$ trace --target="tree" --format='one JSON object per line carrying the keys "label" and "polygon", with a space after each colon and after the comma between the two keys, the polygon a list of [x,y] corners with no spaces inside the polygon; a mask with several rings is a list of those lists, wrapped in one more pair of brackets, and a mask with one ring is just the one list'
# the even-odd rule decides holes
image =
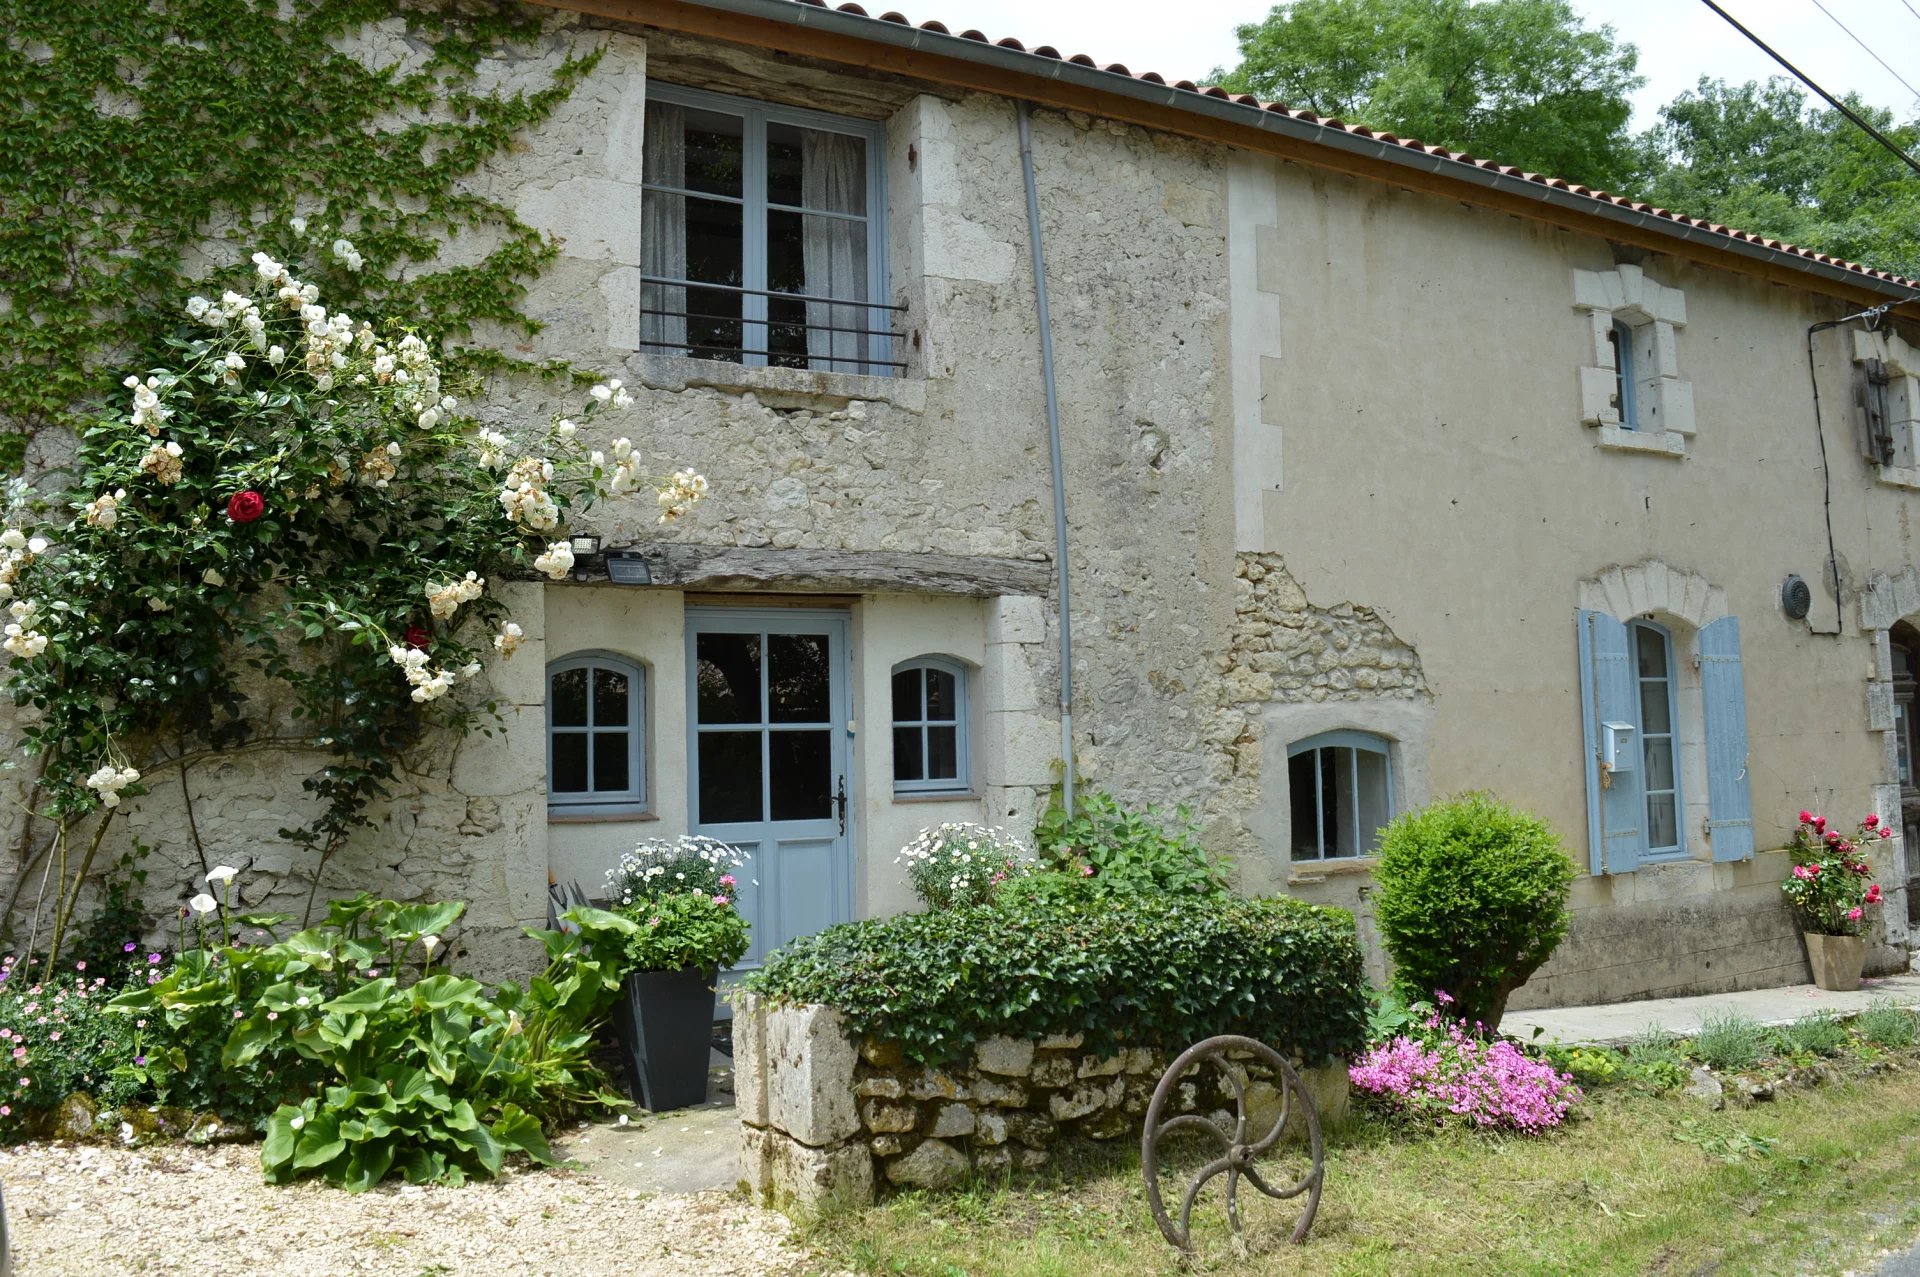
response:
{"label": "tree", "polygon": [[[1920,177],[1837,111],[1809,109],[1806,95],[1785,78],[1736,86],[1702,77],[1697,87],[1662,108],[1661,122],[1644,137],[1644,173],[1639,185],[1647,200],[1670,209],[1912,275],[1920,272]],[[1920,124],[1894,125],[1890,113],[1849,96],[1847,105],[1911,153],[1920,138]]]}
{"label": "tree", "polygon": [[1242,62],[1230,72],[1216,72],[1217,82],[1230,91],[1252,93],[1293,107],[1608,189],[1621,189],[1637,171],[1635,145],[1628,131],[1630,93],[1641,85],[1635,46],[1618,42],[1610,25],[1588,30],[1566,0],[1295,0],[1275,7],[1265,21],[1237,28]]}

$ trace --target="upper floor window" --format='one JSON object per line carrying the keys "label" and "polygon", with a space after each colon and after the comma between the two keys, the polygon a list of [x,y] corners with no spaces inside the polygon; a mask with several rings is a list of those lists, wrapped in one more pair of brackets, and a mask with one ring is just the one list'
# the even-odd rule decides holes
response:
{"label": "upper floor window", "polygon": [[1391,756],[1386,739],[1358,731],[1334,731],[1294,743],[1288,750],[1289,788],[1292,827],[1291,858],[1296,861],[1371,856],[1378,851],[1379,832],[1394,816]]}
{"label": "upper floor window", "polygon": [[1687,325],[1684,294],[1647,278],[1640,266],[1622,263],[1609,271],[1574,271],[1575,309],[1583,313],[1591,326],[1591,355],[1583,360],[1579,375],[1581,421],[1595,429],[1599,446],[1680,457],[1685,455],[1696,426],[1691,383],[1682,378],[1677,358],[1678,335]]}
{"label": "upper floor window", "polygon": [[644,746],[644,671],[633,663],[611,655],[587,654],[552,662],[547,671],[548,790],[550,806],[574,811],[627,809],[642,806],[646,800]]}
{"label": "upper floor window", "polygon": [[830,372],[888,375],[898,368],[886,291],[880,127],[875,124],[672,86],[650,85],[643,137],[641,349],[648,352]]}
{"label": "upper floor window", "polygon": [[1621,425],[1627,428],[1638,428],[1639,420],[1636,403],[1634,341],[1633,328],[1622,320],[1616,319],[1610,324],[1609,339],[1612,350],[1615,372],[1615,400]]}
{"label": "upper floor window", "polygon": [[968,680],[965,668],[953,661],[928,656],[895,667],[892,678],[894,769],[896,794],[965,793],[970,787],[966,701]]}

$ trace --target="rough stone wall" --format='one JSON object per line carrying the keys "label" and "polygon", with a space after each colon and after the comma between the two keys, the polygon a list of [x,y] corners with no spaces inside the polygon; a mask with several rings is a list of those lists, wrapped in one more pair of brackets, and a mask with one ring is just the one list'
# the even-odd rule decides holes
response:
{"label": "rough stone wall", "polygon": [[[1103,1055],[1088,1051],[1080,1034],[1026,1040],[996,1037],[977,1042],[965,1063],[941,1071],[905,1062],[897,1044],[854,1040],[832,1009],[818,1006],[770,1008],[750,996],[736,1009],[736,1096],[742,1121],[743,1163],[750,1190],[775,1204],[813,1207],[834,1198],[866,1203],[884,1188],[945,1188],[971,1173],[1033,1170],[1046,1164],[1056,1143],[1070,1139],[1102,1141],[1138,1135],[1156,1088],[1171,1061],[1166,1053],[1131,1046]],[[1230,1132],[1235,1099],[1223,1074],[1205,1064],[1186,1072],[1172,1092],[1169,1113],[1200,1113]],[[1344,1120],[1349,1102],[1345,1065],[1308,1069],[1294,1060],[1324,1128]],[[1280,1114],[1280,1092],[1270,1068],[1247,1059],[1249,1129],[1263,1135]]]}

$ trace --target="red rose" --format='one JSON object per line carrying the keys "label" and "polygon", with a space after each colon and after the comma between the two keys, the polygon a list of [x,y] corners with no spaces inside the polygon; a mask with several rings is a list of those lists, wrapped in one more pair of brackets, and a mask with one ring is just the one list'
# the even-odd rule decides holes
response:
{"label": "red rose", "polygon": [[1890,828],[1883,828],[1879,830],[1879,837],[1884,840],[1889,839],[1893,836]]}
{"label": "red rose", "polygon": [[249,523],[258,519],[264,514],[266,506],[264,498],[258,491],[248,490],[233,494],[227,505],[227,515],[233,523]]}
{"label": "red rose", "polygon": [[409,625],[404,634],[404,643],[409,648],[417,650],[425,650],[430,640],[430,635],[427,629],[418,625]]}
{"label": "red rose", "polygon": [[1879,822],[1879,817],[1875,814],[1869,814],[1862,822],[1865,828],[1871,829],[1877,826]]}
{"label": "red rose", "polygon": [[1823,829],[1826,823],[1824,817],[1818,816],[1814,816],[1810,822],[1817,831]]}
{"label": "red rose", "polygon": [[1803,810],[1798,813],[1799,817],[1799,822],[1804,825],[1813,823],[1814,817],[1809,811]]}

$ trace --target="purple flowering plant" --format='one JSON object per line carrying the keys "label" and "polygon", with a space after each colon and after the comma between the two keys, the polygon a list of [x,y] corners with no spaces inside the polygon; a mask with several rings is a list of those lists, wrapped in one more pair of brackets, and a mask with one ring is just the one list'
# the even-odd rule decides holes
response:
{"label": "purple flowering plant", "polygon": [[1434,1002],[1386,1003],[1375,1011],[1373,1044],[1348,1070],[1354,1088],[1384,1111],[1427,1126],[1464,1125],[1475,1128],[1537,1133],[1559,1126],[1583,1094],[1570,1075],[1530,1056],[1515,1042],[1486,1034],[1483,1025],[1467,1025],[1447,1012],[1454,999],[1438,990]]}

